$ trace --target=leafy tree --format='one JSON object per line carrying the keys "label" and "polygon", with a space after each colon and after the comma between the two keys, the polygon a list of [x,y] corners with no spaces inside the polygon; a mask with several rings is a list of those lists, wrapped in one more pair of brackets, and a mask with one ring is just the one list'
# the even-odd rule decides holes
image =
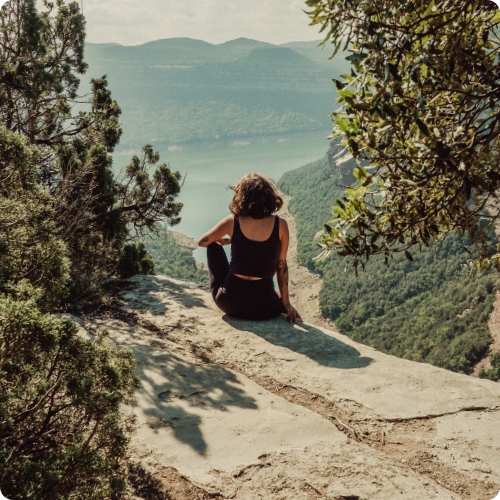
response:
{"label": "leafy tree", "polygon": [[412,0],[307,0],[313,24],[319,24],[338,51],[342,44],[351,49],[352,74],[342,76],[342,81],[336,81],[341,108],[333,114],[336,127],[334,134],[342,136],[347,155],[353,155],[357,163],[354,173],[358,180],[357,187],[347,190],[334,208],[335,218],[327,227],[323,243],[325,255],[336,249],[340,255],[353,256],[355,266],[375,254],[390,255],[395,252],[404,252],[409,261],[413,258],[408,249],[415,245],[425,246],[453,231],[469,235],[476,249],[477,264],[484,270],[494,264],[500,271],[500,257],[491,228],[500,214],[494,205],[500,185],[500,63],[499,14],[490,0],[434,0],[427,2]]}
{"label": "leafy tree", "polygon": [[366,272],[356,275],[355,269],[347,265],[344,257],[333,254],[328,259],[317,261],[318,246],[314,240],[328,214],[328,200],[342,197],[350,168],[347,164],[341,165],[339,172],[333,165],[333,172],[326,157],[310,164],[284,174],[277,185],[291,197],[290,210],[297,224],[299,262],[322,276],[323,281],[319,296],[319,305],[322,313],[333,321],[340,332],[355,340],[395,356],[428,363],[455,371],[466,372],[483,357],[492,341],[487,324],[493,308],[498,281],[493,270],[473,276],[464,268],[469,256],[463,252],[463,246],[471,243],[467,236],[461,238],[452,234],[443,241],[432,243],[414,256],[414,261],[409,261],[401,254],[394,255],[390,266],[385,265],[383,255],[373,256],[366,265]]}
{"label": "leafy tree", "polygon": [[39,151],[38,170],[40,183],[53,198],[56,222],[62,230],[60,236],[66,245],[70,262],[70,292],[73,299],[84,297],[99,287],[103,280],[116,271],[125,248],[143,228],[152,228],[157,221],[166,219],[170,224],[176,224],[182,205],[174,201],[180,189],[180,174],[171,171],[167,165],[161,165],[150,175],[147,170],[158,162],[159,157],[150,146],[145,146],[143,159],[134,157],[122,181],[113,176],[111,154],[118,142],[122,131],[119,124],[120,109],[108,90],[106,77],[92,79],[91,96],[78,96],[79,78],[87,70],[84,60],[85,22],[77,2],[66,4],[63,0],[43,1],[44,10],[38,13],[35,0],[13,0],[0,9],[0,120],[10,130],[22,135]]}

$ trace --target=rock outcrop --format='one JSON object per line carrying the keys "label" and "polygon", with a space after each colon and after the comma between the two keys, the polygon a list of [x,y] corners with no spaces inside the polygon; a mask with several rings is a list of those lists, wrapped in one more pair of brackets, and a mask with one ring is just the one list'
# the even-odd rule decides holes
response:
{"label": "rock outcrop", "polygon": [[141,381],[136,407],[123,410],[137,413],[137,432],[133,439],[130,458],[166,489],[172,469],[199,493],[172,498],[298,499],[385,499],[492,500],[500,491],[500,384],[385,355],[333,331],[309,324],[289,325],[283,317],[261,323],[231,319],[216,309],[208,292],[195,285],[161,276],[136,276],[128,280],[131,288],[122,295],[123,306],[85,319],[83,324],[88,336],[99,327],[108,328],[112,342],[132,350],[137,361],[137,373]]}

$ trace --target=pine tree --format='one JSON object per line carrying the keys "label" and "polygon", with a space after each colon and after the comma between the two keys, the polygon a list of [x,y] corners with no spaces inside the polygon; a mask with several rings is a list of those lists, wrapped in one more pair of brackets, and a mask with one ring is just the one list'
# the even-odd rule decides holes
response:
{"label": "pine tree", "polygon": [[74,499],[103,499],[123,492],[126,484],[123,463],[129,432],[129,424],[123,422],[119,410],[120,404],[131,402],[137,383],[132,371],[135,365],[130,352],[117,350],[106,343],[102,334],[92,343],[77,335],[75,324],[51,314],[66,294],[70,264],[65,243],[60,240],[55,214],[55,202],[39,180],[39,150],[26,144],[26,138],[0,127],[0,284],[0,491],[9,498],[29,498],[57,500]]}
{"label": "pine tree", "polygon": [[[45,11],[38,12],[35,0],[11,0],[0,11],[0,33],[3,43],[0,49],[0,120],[8,129],[25,137],[39,152],[38,166],[40,183],[54,199],[56,219],[71,262],[70,289],[72,299],[82,298],[100,287],[103,280],[116,272],[126,248],[144,228],[152,229],[160,219],[172,225],[178,222],[182,205],[174,200],[180,191],[180,174],[162,163],[151,173],[160,156],[148,145],[144,147],[142,158],[134,157],[122,180],[115,178],[112,169],[112,154],[122,132],[119,124],[120,108],[112,98],[105,76],[91,80],[91,97],[87,98],[78,95],[79,77],[85,73],[87,67],[84,61],[85,21],[76,1],[66,5],[63,0],[52,2],[44,0]],[[82,100],[88,104],[82,111]]]}

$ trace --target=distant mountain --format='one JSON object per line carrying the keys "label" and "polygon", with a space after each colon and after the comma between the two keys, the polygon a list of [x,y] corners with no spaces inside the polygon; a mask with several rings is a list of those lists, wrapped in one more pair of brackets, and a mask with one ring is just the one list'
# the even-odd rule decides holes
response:
{"label": "distant mountain", "polygon": [[334,53],[334,47],[328,43],[324,46],[318,46],[322,42],[318,39],[317,41],[295,42],[290,42],[279,45],[282,47],[291,49],[307,57],[320,64],[324,64],[328,65],[332,63],[329,57]]}
{"label": "distant mountain", "polygon": [[97,57],[100,62],[104,61],[121,60],[140,61],[145,64],[150,63],[155,64],[178,63],[204,63],[212,61],[222,62],[235,60],[247,54],[255,48],[275,47],[268,43],[242,38],[216,45],[204,41],[187,38],[171,38],[158,40],[135,46],[125,46],[113,43],[99,44],[88,43],[86,55],[92,58]]}
{"label": "distant mountain", "polygon": [[242,38],[216,45],[188,38],[173,38],[150,42],[137,46],[125,46],[117,44],[87,44],[85,57],[89,65],[86,81],[82,81],[83,90],[88,90],[90,77],[108,76],[112,94],[122,108],[123,133],[121,146],[136,148],[147,142],[167,144],[177,144],[192,141],[240,138],[259,135],[328,130],[331,122],[329,115],[333,109],[336,92],[331,80],[341,73],[349,70],[349,64],[341,54],[329,62],[325,51],[317,47],[318,42],[295,42],[283,46]]}

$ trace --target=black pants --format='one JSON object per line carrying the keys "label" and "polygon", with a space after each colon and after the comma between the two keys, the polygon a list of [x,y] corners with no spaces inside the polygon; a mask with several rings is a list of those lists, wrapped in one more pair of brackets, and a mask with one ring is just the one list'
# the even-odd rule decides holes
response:
{"label": "black pants", "polygon": [[275,291],[273,279],[246,280],[229,273],[229,263],[223,247],[216,242],[207,246],[207,256],[210,287],[213,299],[218,307],[228,315],[236,318],[254,320],[264,320],[276,317],[285,311],[279,296]]}

